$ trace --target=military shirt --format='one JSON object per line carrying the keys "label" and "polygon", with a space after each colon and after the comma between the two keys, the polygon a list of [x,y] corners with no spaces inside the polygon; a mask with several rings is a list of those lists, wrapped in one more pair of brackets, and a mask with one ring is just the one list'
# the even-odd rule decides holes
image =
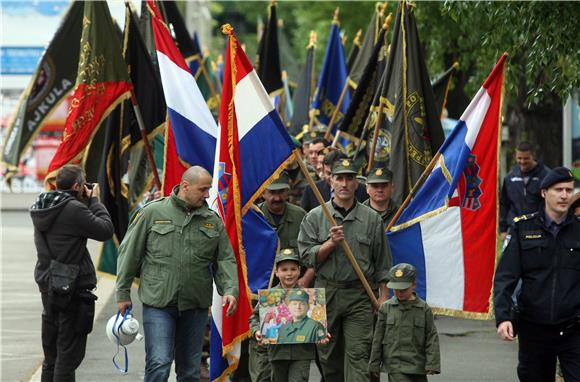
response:
{"label": "military shirt", "polygon": [[[376,288],[378,282],[386,282],[388,278],[388,272],[392,263],[391,255],[381,218],[375,211],[357,202],[353,209],[344,217],[333,207],[332,202],[326,202],[327,206],[338,225],[343,225],[345,239],[348,243],[363,273],[367,278],[372,287]],[[334,282],[350,282],[359,280],[351,264],[341,246],[337,246],[324,262],[317,264],[316,257],[322,244],[330,238],[330,224],[323,214],[322,206],[318,206],[308,213],[302,223],[298,240],[298,245],[302,262],[308,266],[315,268],[317,278]]]}
{"label": "military shirt", "polygon": [[293,321],[286,324],[279,329],[277,344],[302,343],[317,343],[326,337],[326,331],[323,325],[319,322],[305,315],[300,321],[296,322]]}
{"label": "military shirt", "polygon": [[139,297],[142,303],[160,308],[176,304],[180,310],[210,307],[212,297],[212,273],[220,295],[238,295],[238,289],[236,260],[227,233],[221,220],[207,205],[194,209],[188,209],[184,201],[177,198],[177,187],[170,196],[150,202],[139,211],[131,223],[119,250],[117,272],[116,293],[117,301],[130,301],[130,289],[134,278],[140,273]]}
{"label": "military shirt", "polygon": [[[313,343],[306,343],[302,344],[299,343],[295,344],[282,344],[284,345],[272,344],[268,345],[268,357],[270,361],[297,360],[314,360],[316,357],[316,345]],[[255,333],[260,330],[259,307],[259,303],[255,305],[252,316],[249,319],[250,328],[252,337],[255,338]],[[280,283],[272,288],[281,288]]]}
{"label": "military shirt", "polygon": [[279,240],[280,249],[287,248],[291,248],[298,252],[297,240],[300,228],[300,225],[306,213],[303,209],[287,202],[284,213],[280,222],[277,225],[272,215],[268,210],[265,202],[259,205],[260,210],[263,212],[265,218],[272,227],[276,230]]}
{"label": "military shirt", "polygon": [[369,371],[374,372],[381,370],[388,373],[419,374],[424,374],[428,371],[440,372],[440,352],[438,336],[431,308],[424,301],[415,295],[415,300],[399,301],[396,297],[392,297],[380,307],[373,340],[372,349],[369,365]]}
{"label": "military shirt", "polygon": [[[375,211],[379,214],[384,224],[385,228],[389,225],[390,221],[392,220],[399,208],[400,207],[396,204],[391,199],[386,210],[381,212],[380,212],[376,210]],[[370,204],[370,198],[363,202],[363,205],[367,206],[372,209],[373,209]]]}

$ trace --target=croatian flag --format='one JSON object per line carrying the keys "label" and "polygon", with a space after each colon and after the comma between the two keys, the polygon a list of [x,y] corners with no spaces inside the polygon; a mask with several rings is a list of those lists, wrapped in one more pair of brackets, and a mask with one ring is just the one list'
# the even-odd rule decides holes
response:
{"label": "croatian flag", "polygon": [[210,345],[210,380],[224,380],[239,364],[241,341],[250,335],[249,321],[253,308],[251,301],[252,288],[264,287],[264,276],[269,277],[273,266],[273,251],[262,252],[249,245],[262,240],[257,236],[251,236],[248,228],[255,217],[264,220],[251,209],[252,204],[265,188],[295,156],[294,145],[270,99],[229,24],[221,28],[228,37],[220,113],[220,124],[214,168],[213,189],[216,193],[210,197],[210,204],[222,218],[237,260],[239,292],[237,310],[232,316],[226,317],[221,298],[214,287]]}
{"label": "croatian flag", "polygon": [[161,78],[168,111],[168,121],[165,134],[165,154],[163,184],[163,195],[169,195],[173,187],[179,183],[182,175],[189,165],[200,165],[210,172],[213,170],[213,161],[215,156],[216,138],[218,129],[215,121],[211,114],[195,80],[189,68],[174,42],[153,0],[148,0],[147,4],[152,14],[152,24]]}
{"label": "croatian flag", "polygon": [[500,122],[502,83],[504,64],[506,57],[504,53],[485,82],[463,114],[458,123],[439,151],[437,164],[419,191],[387,235],[392,252],[394,264],[406,262],[417,267],[417,293],[433,307],[441,308],[440,312],[452,314],[459,312],[472,318],[485,318],[489,312],[489,305],[496,254],[498,185],[498,137]]}

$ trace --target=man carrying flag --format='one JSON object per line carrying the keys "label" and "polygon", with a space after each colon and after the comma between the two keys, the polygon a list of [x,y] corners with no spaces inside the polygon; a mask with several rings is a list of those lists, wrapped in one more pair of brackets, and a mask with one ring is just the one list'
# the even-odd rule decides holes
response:
{"label": "man carrying flag", "polygon": [[45,182],[49,185],[53,183],[58,170],[66,164],[79,161],[104,118],[115,108],[117,104],[130,97],[131,85],[126,65],[123,60],[121,49],[118,39],[110,37],[116,33],[106,2],[86,2],[84,8],[83,27],[80,45],[80,55],[77,78],[65,125],[63,138],[49,166]]}

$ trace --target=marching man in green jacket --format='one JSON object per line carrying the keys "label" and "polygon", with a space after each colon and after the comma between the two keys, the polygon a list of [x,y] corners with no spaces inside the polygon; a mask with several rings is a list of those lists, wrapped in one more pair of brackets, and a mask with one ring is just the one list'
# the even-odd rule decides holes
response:
{"label": "marching man in green jacket", "polygon": [[177,380],[199,381],[202,343],[212,297],[212,277],[227,309],[227,314],[231,315],[237,307],[238,283],[235,257],[227,233],[219,216],[208,207],[206,200],[213,179],[203,167],[193,166],[185,172],[179,185],[175,187],[171,195],[148,203],[135,216],[120,247],[117,270],[116,295],[119,310],[123,313],[131,306],[130,289],[134,278],[140,273],[139,297],[143,305],[143,324],[145,333],[146,365],[144,381],[167,381],[172,363],[175,355]]}
{"label": "marching man in green jacket", "polygon": [[395,296],[384,303],[380,308],[374,334],[369,370],[377,378],[380,370],[388,373],[389,382],[427,382],[427,375],[440,373],[440,353],[438,336],[431,309],[424,301],[415,294],[414,290],[416,286],[416,267],[406,263],[401,263],[390,269],[388,287],[394,289]]}

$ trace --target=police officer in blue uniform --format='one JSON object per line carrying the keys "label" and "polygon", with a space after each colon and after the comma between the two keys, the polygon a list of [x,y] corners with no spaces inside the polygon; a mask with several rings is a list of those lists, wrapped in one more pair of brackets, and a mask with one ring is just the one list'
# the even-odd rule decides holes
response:
{"label": "police officer in blue uniform", "polygon": [[[495,313],[499,336],[505,340],[512,341],[519,336],[519,353],[518,374],[520,381],[554,381],[556,362],[558,358],[566,381],[580,381],[580,219],[570,209],[573,193],[574,179],[569,169],[560,167],[549,171],[541,184],[541,194],[545,201],[545,207],[537,212],[515,218],[513,227],[506,238],[506,247],[496,271],[494,282],[494,297]],[[516,310],[512,300],[512,294],[519,279],[522,279],[521,292],[518,296]]]}

